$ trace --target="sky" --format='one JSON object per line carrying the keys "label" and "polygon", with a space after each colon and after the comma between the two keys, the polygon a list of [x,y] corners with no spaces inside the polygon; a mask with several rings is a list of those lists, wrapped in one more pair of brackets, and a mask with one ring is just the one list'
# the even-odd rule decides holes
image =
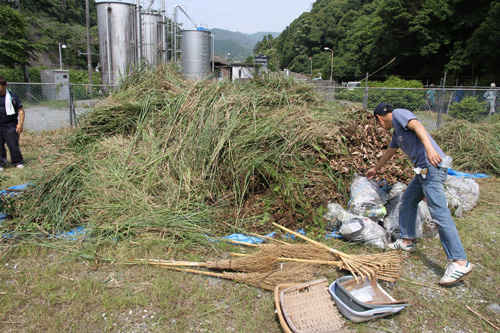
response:
{"label": "sky", "polygon": [[[209,30],[215,28],[241,32],[250,34],[263,31],[266,32],[281,32],[305,11],[309,11],[315,0],[204,0],[179,0],[179,2],[173,2],[170,0],[165,0],[167,15],[171,17],[175,6],[179,5],[198,26],[206,26]],[[179,23],[183,23],[183,27],[187,29],[193,29],[195,25],[178,9]],[[162,0],[154,0],[153,8],[161,9]],[[146,0],[142,0],[146,8],[151,1]]]}

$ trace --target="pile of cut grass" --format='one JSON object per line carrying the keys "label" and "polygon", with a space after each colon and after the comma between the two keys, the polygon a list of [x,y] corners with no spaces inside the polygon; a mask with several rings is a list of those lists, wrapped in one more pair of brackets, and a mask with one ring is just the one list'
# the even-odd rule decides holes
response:
{"label": "pile of cut grass", "polygon": [[266,201],[281,202],[281,210],[291,211],[303,221],[312,221],[318,215],[318,201],[326,204],[324,197],[314,201],[315,188],[319,194],[325,188],[337,190],[345,180],[328,169],[328,161],[319,162],[318,156],[325,153],[321,148],[326,141],[342,144],[336,137],[336,121],[339,117],[333,109],[326,109],[319,101],[311,87],[282,76],[272,77],[239,84],[208,81],[190,82],[183,79],[171,65],[152,70],[144,69],[129,76],[122,88],[86,116],[71,141],[71,148],[46,177],[28,192],[18,210],[16,218],[1,228],[15,228],[18,235],[46,233],[53,234],[82,225],[92,226],[93,234],[116,239],[154,232],[169,240],[202,241],[204,233],[211,232],[219,218],[243,227],[249,221],[260,220],[262,211],[244,211],[245,201],[257,194],[264,194]]}
{"label": "pile of cut grass", "polygon": [[453,158],[453,169],[471,172],[481,172],[496,176],[500,176],[500,116],[496,115],[483,121],[475,123],[464,120],[457,120],[447,123],[431,134],[445,152]]}

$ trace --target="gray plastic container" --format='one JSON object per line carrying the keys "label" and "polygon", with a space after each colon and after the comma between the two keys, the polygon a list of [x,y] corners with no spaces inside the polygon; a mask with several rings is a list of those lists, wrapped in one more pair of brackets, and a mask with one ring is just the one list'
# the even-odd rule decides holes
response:
{"label": "gray plastic container", "polygon": [[[377,304],[368,304],[360,301],[342,286],[342,283],[354,279],[354,276],[346,276],[338,279],[329,286],[329,290],[339,310],[345,317],[354,322],[362,322],[390,315],[398,312],[404,309],[409,304],[389,304],[385,305]],[[395,301],[393,298],[380,288],[379,291],[386,295],[391,301]]]}

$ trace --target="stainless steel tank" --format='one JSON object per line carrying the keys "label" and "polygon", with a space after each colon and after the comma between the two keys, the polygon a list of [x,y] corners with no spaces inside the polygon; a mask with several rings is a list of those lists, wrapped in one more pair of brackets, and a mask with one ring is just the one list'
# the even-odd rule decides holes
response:
{"label": "stainless steel tank", "polygon": [[180,33],[180,62],[182,70],[186,77],[193,79],[198,79],[209,75],[211,71],[211,32],[206,30],[182,30]]}
{"label": "stainless steel tank", "polygon": [[137,62],[138,58],[137,13],[137,6],[131,1],[110,1],[96,0],[98,21],[101,79],[105,84],[114,85],[118,83],[120,76],[127,74],[129,66],[134,66]]}
{"label": "stainless steel tank", "polygon": [[162,48],[161,37],[161,18],[159,14],[144,13],[142,16],[142,46],[143,48],[142,57],[149,62],[150,65],[156,66],[160,64],[161,48]]}

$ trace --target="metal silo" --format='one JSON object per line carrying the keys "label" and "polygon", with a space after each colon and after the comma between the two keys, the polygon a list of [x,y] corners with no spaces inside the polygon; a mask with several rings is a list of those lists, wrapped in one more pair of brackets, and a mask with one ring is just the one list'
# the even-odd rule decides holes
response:
{"label": "metal silo", "polygon": [[182,30],[180,33],[180,61],[183,73],[189,78],[194,79],[205,77],[211,73],[211,32],[203,29],[198,28],[198,30]]}
{"label": "metal silo", "polygon": [[160,64],[160,59],[162,46],[161,39],[162,32],[161,31],[161,18],[159,14],[144,13],[142,16],[142,51],[143,49],[142,57],[149,62],[149,64],[156,66]]}
{"label": "metal silo", "polygon": [[139,57],[138,36],[138,14],[139,8],[130,1],[110,1],[96,0],[98,21],[100,63],[102,81],[106,84],[116,85],[120,76],[126,74],[128,67],[136,64]]}

